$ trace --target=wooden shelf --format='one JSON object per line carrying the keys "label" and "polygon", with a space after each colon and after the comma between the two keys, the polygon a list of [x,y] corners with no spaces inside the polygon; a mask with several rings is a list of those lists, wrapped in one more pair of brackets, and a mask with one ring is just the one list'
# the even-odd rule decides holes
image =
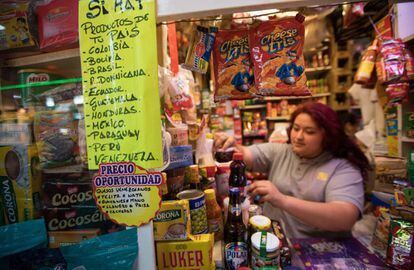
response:
{"label": "wooden shelf", "polygon": [[286,99],[286,100],[305,99],[315,98],[322,97],[330,96],[332,94],[328,93],[318,93],[320,94],[315,94],[311,96],[291,96],[273,97],[265,97],[264,100],[269,101],[276,101]]}
{"label": "wooden shelf", "polygon": [[60,51],[45,53],[40,53],[33,55],[7,59],[3,61],[2,68],[25,68],[46,69],[53,73],[60,74],[65,77],[70,78],[77,77],[81,77],[81,70],[79,48],[69,49]]}
{"label": "wooden shelf", "polygon": [[402,143],[403,142],[410,143],[414,143],[414,138],[409,138],[404,136],[402,137],[401,138]]}
{"label": "wooden shelf", "polygon": [[240,110],[252,110],[266,108],[266,105],[264,104],[259,104],[257,105],[247,105],[243,107],[240,107]]}
{"label": "wooden shelf", "polygon": [[310,73],[323,72],[331,70],[333,68],[330,66],[326,66],[324,67],[310,68],[306,68],[305,71],[306,73]]}
{"label": "wooden shelf", "polygon": [[279,117],[266,117],[266,120],[271,121],[287,121],[291,118],[288,116],[281,116]]}

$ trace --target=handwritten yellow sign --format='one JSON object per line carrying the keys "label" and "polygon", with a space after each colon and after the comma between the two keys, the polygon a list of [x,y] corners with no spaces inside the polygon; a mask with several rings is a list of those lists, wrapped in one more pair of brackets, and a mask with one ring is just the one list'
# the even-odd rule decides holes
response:
{"label": "handwritten yellow sign", "polygon": [[[144,170],[140,173],[136,173],[136,164],[128,162],[126,163],[116,163],[100,164],[99,169],[99,175],[95,176],[93,180],[93,188],[95,201],[102,212],[111,220],[119,224],[127,226],[140,226],[149,222],[155,217],[161,205],[161,198],[159,186],[163,180],[162,174],[158,172],[149,173]],[[137,167],[142,170],[144,168]]]}
{"label": "handwritten yellow sign", "polygon": [[101,163],[125,162],[130,161],[140,165],[145,168],[154,168],[162,166],[162,151],[160,105],[158,89],[157,56],[155,10],[155,4],[153,0],[132,1],[110,1],[80,0],[79,5],[79,24],[80,46],[84,96],[85,125],[87,145],[88,165],[90,169],[97,169]]}

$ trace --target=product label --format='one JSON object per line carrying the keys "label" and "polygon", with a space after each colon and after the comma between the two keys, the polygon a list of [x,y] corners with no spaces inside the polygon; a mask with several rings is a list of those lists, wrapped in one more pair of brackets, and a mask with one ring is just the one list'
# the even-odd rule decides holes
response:
{"label": "product label", "polygon": [[226,244],[224,250],[224,255],[226,267],[226,269],[231,270],[237,270],[239,267],[244,266],[248,266],[248,248],[246,243],[242,242],[233,242]]}
{"label": "product label", "polygon": [[217,217],[217,219],[212,219],[208,220],[208,224],[209,232],[212,233],[220,232],[220,221]]}

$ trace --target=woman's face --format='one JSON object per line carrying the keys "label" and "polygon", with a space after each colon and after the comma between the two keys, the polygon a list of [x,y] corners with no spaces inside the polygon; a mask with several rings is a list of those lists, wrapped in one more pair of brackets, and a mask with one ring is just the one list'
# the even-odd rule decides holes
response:
{"label": "woman's face", "polygon": [[315,122],[311,117],[311,116],[305,113],[300,113],[296,118],[293,124],[290,135],[292,147],[294,152],[301,157],[306,158],[312,158],[317,156],[322,153],[323,149],[323,131]]}

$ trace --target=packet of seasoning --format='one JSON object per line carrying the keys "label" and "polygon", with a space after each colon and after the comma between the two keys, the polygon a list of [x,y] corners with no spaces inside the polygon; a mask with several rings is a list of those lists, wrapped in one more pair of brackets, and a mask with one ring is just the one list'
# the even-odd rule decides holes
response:
{"label": "packet of seasoning", "polygon": [[214,61],[214,68],[215,88],[214,99],[216,103],[227,99],[248,99],[253,97],[252,92],[255,92],[254,87],[254,83],[253,70],[250,58],[250,54],[247,29],[236,29],[234,30],[221,30],[217,33],[213,51]]}
{"label": "packet of seasoning", "polygon": [[211,27],[207,28],[200,26],[195,26],[194,32],[189,49],[188,49],[186,58],[185,62],[182,66],[187,69],[200,73],[205,74],[208,70],[208,65],[210,58],[215,38],[214,34],[218,29],[215,27]]}
{"label": "packet of seasoning", "polygon": [[297,14],[296,17],[289,17],[278,20],[263,22],[249,32],[249,41],[254,67],[255,86],[259,95],[274,96],[308,96],[312,94],[307,87],[306,83],[305,66],[303,55],[304,35],[304,27],[303,23],[304,19],[303,15]]}
{"label": "packet of seasoning", "polygon": [[386,263],[393,267],[397,269],[407,270],[414,269],[414,224],[400,219],[396,219],[392,218],[390,225],[390,232],[389,236]]}

